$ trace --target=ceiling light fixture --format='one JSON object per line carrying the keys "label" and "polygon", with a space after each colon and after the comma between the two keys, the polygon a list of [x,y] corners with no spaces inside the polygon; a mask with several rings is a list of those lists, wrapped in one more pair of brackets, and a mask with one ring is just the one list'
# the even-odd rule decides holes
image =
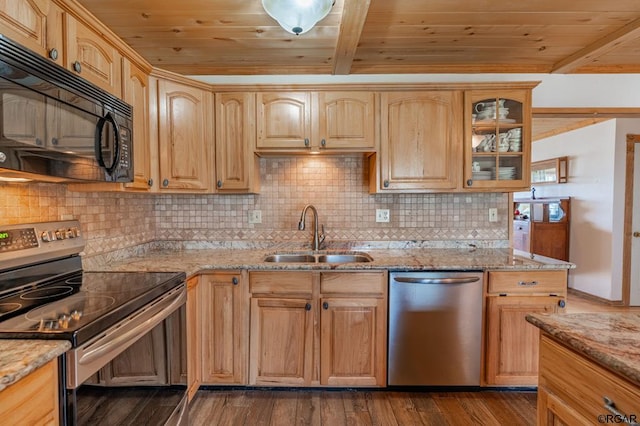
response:
{"label": "ceiling light fixture", "polygon": [[327,16],[334,4],[334,0],[262,0],[263,7],[268,14],[279,23],[280,26],[288,32],[298,35],[303,34],[310,30],[315,24]]}

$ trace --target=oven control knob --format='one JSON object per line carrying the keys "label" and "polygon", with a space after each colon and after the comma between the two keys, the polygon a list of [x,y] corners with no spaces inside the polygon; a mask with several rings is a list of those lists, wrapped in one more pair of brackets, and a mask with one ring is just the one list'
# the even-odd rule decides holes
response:
{"label": "oven control knob", "polygon": [[68,238],[67,237],[67,235],[66,230],[62,229],[60,229],[55,231],[56,238],[60,240]]}
{"label": "oven control knob", "polygon": [[75,310],[71,312],[71,318],[76,321],[79,321],[82,316],[82,312],[77,310]]}
{"label": "oven control knob", "polygon": [[75,238],[80,237],[81,233],[79,228],[75,227],[71,228],[69,230],[73,236],[73,238]]}
{"label": "oven control knob", "polygon": [[72,316],[63,314],[58,317],[58,323],[60,327],[61,328],[66,329],[69,327],[69,323],[71,319],[71,317]]}
{"label": "oven control knob", "polygon": [[41,234],[41,238],[43,242],[49,242],[54,241],[56,240],[56,236],[54,232],[52,231],[46,231]]}
{"label": "oven control knob", "polygon": [[70,228],[65,231],[67,239],[68,238],[75,238],[75,236],[73,230]]}

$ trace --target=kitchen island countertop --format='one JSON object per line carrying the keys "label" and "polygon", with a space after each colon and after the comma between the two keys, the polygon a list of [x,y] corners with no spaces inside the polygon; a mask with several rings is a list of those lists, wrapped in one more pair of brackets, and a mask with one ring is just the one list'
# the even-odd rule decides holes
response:
{"label": "kitchen island countertop", "polygon": [[640,386],[640,313],[586,313],[564,314],[530,314],[526,317],[528,321],[538,327],[559,342],[598,364]]}
{"label": "kitchen island countertop", "polygon": [[[267,255],[286,252],[309,253],[314,252],[301,250],[249,249],[221,248],[217,249],[157,249],[119,259],[111,259],[97,264],[93,263],[84,269],[100,271],[185,271],[188,277],[209,270],[237,270],[241,269],[260,270],[380,270],[403,271],[438,270],[539,270],[570,269],[576,266],[570,263],[514,250],[498,248],[454,248],[434,249],[430,248],[408,249],[355,249],[350,251],[365,252],[373,258],[373,262],[332,264],[328,263],[276,263],[263,261]],[[330,250],[319,252],[341,253],[345,250]]]}
{"label": "kitchen island countertop", "polygon": [[70,341],[58,340],[24,340],[0,339],[0,391],[21,379],[53,359],[69,350],[71,347]]}

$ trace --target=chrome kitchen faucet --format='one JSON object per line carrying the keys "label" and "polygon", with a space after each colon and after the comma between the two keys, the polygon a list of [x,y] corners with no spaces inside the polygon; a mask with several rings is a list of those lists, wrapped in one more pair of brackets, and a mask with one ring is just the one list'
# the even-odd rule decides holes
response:
{"label": "chrome kitchen faucet", "polygon": [[318,231],[319,226],[318,223],[318,213],[316,208],[312,204],[308,204],[303,208],[302,212],[298,227],[299,230],[305,230],[305,223],[306,213],[308,209],[312,210],[314,214],[314,226],[313,233],[312,250],[317,251],[322,243],[325,239],[324,230],[324,225],[320,225],[322,230],[319,236]]}

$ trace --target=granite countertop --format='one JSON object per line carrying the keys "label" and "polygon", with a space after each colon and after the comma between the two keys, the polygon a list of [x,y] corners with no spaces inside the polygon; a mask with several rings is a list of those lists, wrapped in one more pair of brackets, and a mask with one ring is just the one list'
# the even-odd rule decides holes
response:
{"label": "granite countertop", "polygon": [[530,314],[526,317],[528,321],[550,335],[555,339],[602,366],[626,378],[640,387],[640,313],[632,312],[625,313],[586,313],[564,314]]}
{"label": "granite countertop", "polygon": [[[100,271],[185,271],[188,277],[207,270],[232,270],[239,269],[262,270],[386,270],[397,271],[442,270],[538,269],[570,269],[576,266],[570,263],[503,248],[458,248],[380,249],[358,249],[350,251],[365,252],[373,258],[373,262],[332,264],[324,263],[276,263],[263,261],[266,255],[289,252],[306,253],[300,250],[248,249],[220,248],[218,249],[158,249],[122,259],[112,259],[102,264],[85,266],[85,270]],[[332,250],[331,253],[340,253],[340,250]]]}
{"label": "granite countertop", "polygon": [[72,347],[69,341],[49,340],[26,340],[0,339],[0,391],[21,379],[56,357],[64,353]]}

